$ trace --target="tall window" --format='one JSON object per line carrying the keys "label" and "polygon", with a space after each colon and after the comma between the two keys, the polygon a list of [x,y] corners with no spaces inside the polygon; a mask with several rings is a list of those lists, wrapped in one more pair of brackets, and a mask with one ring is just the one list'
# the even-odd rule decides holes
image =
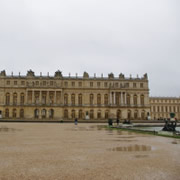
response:
{"label": "tall window", "polygon": [[116,100],[116,105],[119,105],[120,104],[119,99],[120,96],[119,93],[114,93]]}
{"label": "tall window", "polygon": [[90,110],[90,119],[94,119],[94,110]]}
{"label": "tall window", "polygon": [[10,94],[8,93],[6,93],[6,105],[9,105],[10,103]]}
{"label": "tall window", "polygon": [[73,119],[75,119],[75,110],[72,110],[71,117]]}
{"label": "tall window", "polygon": [[17,117],[17,113],[16,109],[13,109],[13,118],[16,118]]}
{"label": "tall window", "polygon": [[141,95],[141,105],[144,105],[144,95]]}
{"label": "tall window", "polygon": [[137,105],[137,95],[134,95],[134,100],[133,98],[134,102],[134,105]]}
{"label": "tall window", "polygon": [[79,94],[78,97],[78,104],[81,105],[82,105],[82,94]]}
{"label": "tall window", "polygon": [[130,96],[131,95],[127,94],[127,105],[130,105]]}
{"label": "tall window", "polygon": [[144,109],[141,113],[141,117],[144,121],[145,117],[145,113]]}
{"label": "tall window", "polygon": [[135,110],[134,115],[134,119],[138,119],[138,112],[139,111]]}
{"label": "tall window", "polygon": [[24,118],[24,110],[22,109],[20,109],[20,118]]}
{"label": "tall window", "polygon": [[46,104],[46,92],[42,92],[42,104]]}
{"label": "tall window", "polygon": [[99,93],[97,96],[97,105],[101,105],[101,95]]}
{"label": "tall window", "polygon": [[21,93],[20,98],[20,102],[22,106],[24,103],[24,96],[25,98],[24,93]]}
{"label": "tall window", "polygon": [[90,105],[94,105],[93,104],[94,95],[92,94],[90,94]]}
{"label": "tall window", "polygon": [[13,104],[16,105],[17,105],[17,93],[14,93],[13,96]]}
{"label": "tall window", "polygon": [[83,115],[82,110],[79,110],[79,119],[82,119],[83,117]]}
{"label": "tall window", "polygon": [[64,118],[67,119],[68,119],[68,110],[66,108],[64,111]]}
{"label": "tall window", "polygon": [[71,104],[74,105],[75,105],[75,94],[72,94],[71,97]]}
{"label": "tall window", "polygon": [[5,109],[5,117],[8,118],[9,118],[9,109]]}
{"label": "tall window", "polygon": [[55,110],[51,109],[49,111],[49,118],[52,118],[50,119],[54,118],[54,111]]}
{"label": "tall window", "polygon": [[34,116],[35,118],[39,118],[39,111],[40,110],[36,109],[34,111]]}
{"label": "tall window", "polygon": [[121,117],[121,110],[117,110],[117,111],[116,115],[119,120]]}
{"label": "tall window", "polygon": [[101,119],[101,113],[100,109],[97,113],[97,118],[100,119]]}
{"label": "tall window", "polygon": [[64,105],[68,105],[68,94],[65,94],[64,97]]}
{"label": "tall window", "polygon": [[107,105],[108,105],[108,94],[105,94],[104,97],[104,104]]}
{"label": "tall window", "polygon": [[41,113],[42,113],[42,118],[46,118],[46,111],[47,113],[46,109],[43,109]]}
{"label": "tall window", "polygon": [[109,117],[109,111],[107,109],[105,112],[105,119],[108,119]]}
{"label": "tall window", "polygon": [[131,110],[128,110],[128,114],[127,118],[130,119],[131,119]]}

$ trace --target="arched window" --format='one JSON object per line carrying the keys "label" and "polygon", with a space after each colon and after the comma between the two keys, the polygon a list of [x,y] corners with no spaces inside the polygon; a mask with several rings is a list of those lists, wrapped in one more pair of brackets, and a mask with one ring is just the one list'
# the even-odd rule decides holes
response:
{"label": "arched window", "polygon": [[6,105],[9,105],[10,103],[10,94],[8,93],[6,93]]}
{"label": "arched window", "polygon": [[134,119],[138,119],[138,110],[135,110],[134,113]]}
{"label": "arched window", "polygon": [[130,96],[131,95],[127,94],[127,105],[130,105]]}
{"label": "arched window", "polygon": [[34,111],[34,116],[35,118],[39,118],[39,111],[40,110],[36,109]]}
{"label": "arched window", "polygon": [[133,102],[134,100],[134,105],[137,105],[137,95],[134,95]]}
{"label": "arched window", "polygon": [[25,98],[24,93],[21,93],[20,98],[20,104],[23,105],[24,103],[24,96]]}
{"label": "arched window", "polygon": [[79,94],[78,97],[78,104],[81,105],[82,105],[82,94]]}
{"label": "arched window", "polygon": [[9,109],[5,109],[5,118],[9,118]]}
{"label": "arched window", "polygon": [[127,117],[130,121],[131,117],[131,110],[128,110],[128,115]]}
{"label": "arched window", "polygon": [[74,107],[75,103],[75,94],[72,94],[71,97],[71,103]]}
{"label": "arched window", "polygon": [[68,110],[66,108],[64,111],[64,119],[68,119]]}
{"label": "arched window", "polygon": [[141,119],[144,120],[145,120],[145,113],[144,109],[141,113]]}
{"label": "arched window", "polygon": [[13,93],[13,105],[17,105],[17,93]]}
{"label": "arched window", "polygon": [[121,110],[117,110],[116,118],[117,117],[119,119],[121,119]]}
{"label": "arched window", "polygon": [[94,110],[90,110],[90,119],[94,119]]}
{"label": "arched window", "polygon": [[141,105],[144,105],[144,95],[141,95]]}
{"label": "arched window", "polygon": [[101,119],[101,112],[100,109],[97,113],[97,119]]}
{"label": "arched window", "polygon": [[15,109],[13,109],[13,118],[16,118],[17,116],[17,110]]}
{"label": "arched window", "polygon": [[97,97],[97,105],[101,105],[101,94],[98,94]]}
{"label": "arched window", "polygon": [[54,111],[55,110],[51,109],[49,111],[49,118],[53,119],[54,117]]}
{"label": "arched window", "polygon": [[75,110],[72,110],[71,117],[73,119],[75,119]]}
{"label": "arched window", "polygon": [[46,118],[46,109],[44,109],[40,112],[42,113],[42,118]]}
{"label": "arched window", "polygon": [[68,94],[65,94],[64,97],[64,105],[68,105]]}
{"label": "arched window", "polygon": [[83,119],[83,115],[82,110],[79,110],[79,119]]}
{"label": "arched window", "polygon": [[90,94],[90,105],[94,105],[93,104],[94,95],[92,94]]}
{"label": "arched window", "polygon": [[107,105],[108,105],[108,94],[105,94],[104,97],[104,104]]}
{"label": "arched window", "polygon": [[109,111],[107,109],[105,112],[105,119],[108,119],[109,117]]}
{"label": "arched window", "polygon": [[20,109],[20,118],[24,118],[24,110],[22,109]]}

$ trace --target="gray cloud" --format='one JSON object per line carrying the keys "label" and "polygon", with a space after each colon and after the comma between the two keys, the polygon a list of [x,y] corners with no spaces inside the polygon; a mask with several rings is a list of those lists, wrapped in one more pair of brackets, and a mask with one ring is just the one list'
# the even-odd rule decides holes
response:
{"label": "gray cloud", "polygon": [[134,77],[138,74],[142,76],[147,71],[150,81],[150,93],[154,96],[180,96],[180,84],[178,80],[180,73],[179,69],[180,65],[180,37],[179,10],[180,4],[178,0],[86,0],[79,0],[75,1],[71,0],[15,0],[0,0],[0,55],[1,69],[6,69],[9,74],[13,71],[16,75],[20,70],[23,75],[31,67],[38,75],[40,72],[53,74],[57,69],[61,69],[66,76],[69,72],[74,73],[82,74],[84,70],[88,72],[92,75],[95,73],[100,76],[102,72],[106,75],[110,72],[114,72],[117,77],[121,71],[128,77],[131,73]]}

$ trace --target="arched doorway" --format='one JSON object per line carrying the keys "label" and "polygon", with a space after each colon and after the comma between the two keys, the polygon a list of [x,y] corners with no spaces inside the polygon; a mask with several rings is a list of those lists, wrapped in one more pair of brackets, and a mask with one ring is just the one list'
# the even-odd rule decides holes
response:
{"label": "arched doorway", "polygon": [[39,111],[40,110],[36,109],[34,111],[34,118],[38,119],[39,117]]}

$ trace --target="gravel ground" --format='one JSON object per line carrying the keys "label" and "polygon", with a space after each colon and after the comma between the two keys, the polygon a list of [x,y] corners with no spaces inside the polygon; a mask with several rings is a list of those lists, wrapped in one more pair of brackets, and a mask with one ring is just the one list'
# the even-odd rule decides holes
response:
{"label": "gravel ground", "polygon": [[32,123],[0,123],[0,180],[14,180],[19,179],[32,180],[40,179],[47,180],[51,179],[70,180],[180,180],[180,140],[141,134],[137,134],[130,132],[125,132],[114,130],[106,130],[102,128],[102,125],[94,124],[79,124],[76,126],[73,124],[64,124]]}

